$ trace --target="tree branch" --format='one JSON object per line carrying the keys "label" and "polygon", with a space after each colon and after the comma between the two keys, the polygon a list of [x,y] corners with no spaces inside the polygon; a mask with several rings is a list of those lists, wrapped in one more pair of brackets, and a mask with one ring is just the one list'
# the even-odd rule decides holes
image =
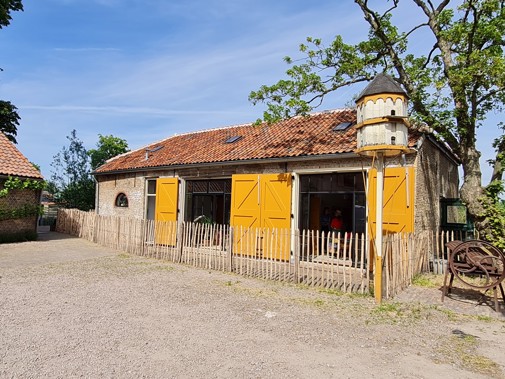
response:
{"label": "tree branch", "polygon": [[486,94],[482,96],[477,100],[476,101],[476,105],[478,106],[482,104],[486,101],[490,99],[492,97],[500,93],[501,93],[505,92],[505,88],[496,88],[498,89],[491,90]]}
{"label": "tree branch", "polygon": [[437,50],[438,46],[439,45],[435,44],[430,51],[427,58],[425,63],[423,64],[422,68],[423,70],[426,69],[427,65],[430,63],[432,54]]}
{"label": "tree branch", "polygon": [[407,37],[415,31],[425,26],[429,26],[428,23],[423,23],[421,24],[416,26],[409,31],[405,33],[404,38],[401,39],[407,39]]}
{"label": "tree branch", "polygon": [[450,0],[444,0],[437,8],[435,13],[438,14],[450,3]]}

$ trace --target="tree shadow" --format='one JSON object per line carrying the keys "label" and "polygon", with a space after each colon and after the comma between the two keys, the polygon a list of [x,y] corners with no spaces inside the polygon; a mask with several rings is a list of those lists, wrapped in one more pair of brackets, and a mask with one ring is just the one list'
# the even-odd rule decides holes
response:
{"label": "tree shadow", "polygon": [[45,242],[59,240],[73,239],[78,238],[78,237],[62,233],[51,231],[49,232],[39,232],[37,236],[38,236],[37,241],[40,242]]}

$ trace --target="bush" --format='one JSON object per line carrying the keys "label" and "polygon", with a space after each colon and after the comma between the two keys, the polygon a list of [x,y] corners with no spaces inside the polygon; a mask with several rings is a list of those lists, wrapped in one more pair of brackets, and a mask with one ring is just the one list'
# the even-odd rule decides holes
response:
{"label": "bush", "polygon": [[38,234],[34,231],[27,231],[23,232],[4,234],[0,234],[0,244],[7,243],[24,242],[37,240]]}

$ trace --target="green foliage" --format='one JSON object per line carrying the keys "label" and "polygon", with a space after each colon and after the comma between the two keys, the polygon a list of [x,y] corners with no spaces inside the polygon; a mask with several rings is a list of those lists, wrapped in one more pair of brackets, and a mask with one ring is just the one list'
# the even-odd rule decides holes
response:
{"label": "green foliage", "polygon": [[418,274],[414,276],[412,280],[412,284],[416,286],[428,288],[438,288],[443,284],[439,281],[441,280],[441,276],[440,275],[428,274]]}
{"label": "green foliage", "polygon": [[120,138],[110,135],[106,136],[99,135],[99,140],[97,144],[97,149],[86,150],[83,143],[77,136],[76,130],[72,130],[71,135],[66,137],[69,141],[69,146],[64,146],[60,152],[54,156],[53,162],[50,164],[53,168],[51,179],[47,186],[47,190],[51,193],[55,195],[55,200],[60,206],[68,208],[77,208],[86,211],[93,209],[95,205],[95,183],[91,175],[91,169],[95,169],[102,164],[108,159],[116,155],[128,151],[128,146],[126,141]]}
{"label": "green foliage", "polygon": [[105,136],[99,134],[99,140],[97,144],[97,149],[91,149],[87,152],[91,159],[91,166],[92,170],[94,170],[103,164],[109,159],[118,155],[125,153],[129,151],[128,145],[126,140],[111,135]]}
{"label": "green foliage", "polygon": [[[328,46],[319,39],[310,37],[299,48],[301,58],[284,58],[289,65],[285,78],[272,85],[263,85],[256,91],[251,92],[249,98],[253,104],[267,103],[263,121],[272,122],[298,115],[304,115],[321,105],[326,95],[341,88],[369,81],[380,72],[386,72],[392,76],[402,85],[410,99],[410,113],[416,123],[426,123],[460,156],[463,166],[464,178],[461,195],[478,227],[482,230],[485,220],[480,219],[484,208],[479,200],[485,192],[481,182],[480,153],[476,148],[477,128],[481,126],[488,113],[502,111],[505,100],[505,58],[504,54],[505,16],[505,4],[499,0],[462,0],[457,8],[450,8],[450,1],[438,1],[412,0],[411,6],[417,8],[424,19],[402,31],[391,22],[398,9],[398,1],[392,1],[382,13],[373,9],[367,0],[355,0],[369,26],[369,39],[353,44],[346,44],[341,36],[337,36]],[[502,137],[494,141],[499,162],[505,154],[505,144]],[[424,52],[418,41],[430,38],[434,40],[435,44],[426,43]],[[409,20],[404,20],[401,25],[408,25]],[[430,34],[418,35],[422,30]]]}
{"label": "green foliage", "polygon": [[23,11],[23,6],[21,0],[0,0],[0,30],[4,27],[9,25],[12,19],[11,15],[10,15],[12,11]]}
{"label": "green foliage", "polygon": [[[474,130],[484,118],[488,111],[500,108],[504,100],[505,70],[505,61],[502,48],[505,29],[505,13],[499,0],[464,1],[458,13],[453,9],[444,9],[447,4],[436,10],[432,9],[422,1],[416,2],[428,19],[434,23],[431,32],[440,43],[423,54],[414,53],[409,44],[409,37],[423,25],[414,25],[408,32],[401,32],[391,21],[396,4],[381,15],[369,8],[366,1],[357,0],[370,26],[369,39],[353,45],[344,43],[343,38],[338,36],[326,47],[320,39],[309,37],[299,48],[301,59],[284,58],[290,67],[286,72],[288,78],[250,93],[249,99],[254,104],[266,101],[267,109],[264,116],[264,121],[274,121],[309,112],[320,105],[327,94],[343,87],[370,80],[379,72],[396,73],[398,79],[412,100],[412,111],[415,118],[428,124],[448,140],[456,150],[460,150],[458,141],[465,137],[475,138]],[[420,46],[416,43],[416,52]]]}
{"label": "green foliage", "polygon": [[94,182],[90,175],[90,166],[89,157],[82,141],[77,137],[76,130],[72,130],[70,136],[66,136],[70,143],[68,147],[64,146],[60,152],[54,156],[51,165],[53,168],[51,180],[53,186],[56,187],[55,200],[60,206],[68,208],[76,208],[87,211],[94,208],[94,201],[95,187]]}
{"label": "green foliage", "polygon": [[55,201],[60,205],[66,208],[76,208],[81,210],[88,211],[94,208],[95,198],[95,184],[92,178],[88,178],[76,182],[72,182],[65,186],[59,193]]}
{"label": "green foliage", "polygon": [[3,185],[3,189],[0,192],[0,198],[7,196],[10,191],[15,190],[41,190],[45,188],[46,184],[44,181],[38,180],[34,180],[28,179],[22,180],[16,177],[14,178],[9,176],[7,180]]}
{"label": "green foliage", "polygon": [[58,193],[58,188],[56,184],[52,181],[49,181],[45,182],[46,186],[45,184],[44,190],[48,192],[50,194],[54,195]]}
{"label": "green foliage", "polygon": [[11,102],[7,101],[0,100],[0,130],[11,142],[16,143],[17,127],[19,126],[19,122],[20,118],[17,112],[17,109]]}
{"label": "green foliage", "polygon": [[198,223],[208,225],[212,224],[212,220],[209,216],[203,215],[199,216],[193,221],[196,223]]}
{"label": "green foliage", "polygon": [[0,244],[7,243],[13,243],[20,242],[33,241],[37,240],[38,236],[36,232],[34,231],[27,231],[23,232],[6,234],[1,234],[0,237]]}
{"label": "green foliage", "polygon": [[[15,207],[0,205],[0,221],[18,219],[42,215],[42,207],[38,204],[26,204],[21,206]],[[0,191],[0,198],[6,197],[11,191],[17,190],[21,191],[26,190],[36,191],[41,190],[45,187],[45,182],[41,180],[37,180],[27,179],[23,180],[19,178],[9,176],[7,180],[3,183],[3,187]]]}
{"label": "green foliage", "polygon": [[40,165],[37,164],[33,162],[30,162],[35,169],[40,172],[41,172],[41,168]]}
{"label": "green foliage", "polygon": [[18,219],[26,218],[36,216],[42,215],[43,211],[43,207],[37,204],[26,204],[16,208],[0,206],[0,221]]}
{"label": "green foliage", "polygon": [[[18,109],[8,101],[0,100],[0,131],[4,133],[8,139],[14,143],[16,143],[17,127],[19,124],[20,117],[16,111]],[[11,12],[16,11],[23,11],[22,0],[0,0],[0,29],[9,25],[12,19]]]}
{"label": "green foliage", "polygon": [[51,165],[54,170],[51,179],[60,189],[68,185],[68,184],[78,182],[89,178],[90,166],[88,155],[83,143],[77,136],[75,128],[67,138],[69,141],[69,147],[64,146],[61,151],[54,156]]}
{"label": "green foliage", "polygon": [[501,249],[505,249],[505,237],[503,232],[505,229],[505,205],[499,198],[500,194],[503,194],[504,186],[502,181],[494,180],[486,189],[486,196],[481,199],[484,210],[483,218],[486,219],[487,226],[481,233],[480,238],[484,239]]}

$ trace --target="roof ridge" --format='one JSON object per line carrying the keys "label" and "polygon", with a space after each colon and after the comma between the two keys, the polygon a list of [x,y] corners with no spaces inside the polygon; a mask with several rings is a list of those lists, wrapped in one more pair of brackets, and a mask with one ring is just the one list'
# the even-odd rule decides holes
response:
{"label": "roof ridge", "polygon": [[[190,131],[180,134],[176,133],[173,135],[140,147],[134,150],[129,151],[108,159],[104,164],[108,162],[114,161],[116,159],[124,156],[138,151],[145,150],[149,147],[155,145],[161,144],[173,138],[178,137],[190,135],[196,135],[216,131],[237,128],[241,127],[252,126],[255,122],[250,122],[248,123],[238,124],[219,127],[209,129],[205,129],[194,131]],[[323,114],[327,114],[340,113],[346,111],[350,111],[355,110],[352,108],[338,108],[334,109],[324,110],[316,112],[312,112],[307,115],[311,116],[315,116]],[[296,115],[290,119],[295,119],[300,118],[306,116],[300,115]],[[285,121],[286,120],[282,120],[278,122]],[[96,171],[99,167],[94,170]]]}

